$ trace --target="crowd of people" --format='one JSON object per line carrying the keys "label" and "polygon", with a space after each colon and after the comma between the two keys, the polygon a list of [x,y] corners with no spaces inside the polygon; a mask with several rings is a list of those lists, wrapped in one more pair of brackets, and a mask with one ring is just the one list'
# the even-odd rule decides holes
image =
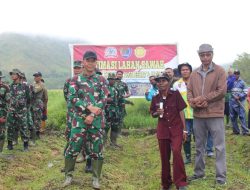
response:
{"label": "crowd of people", "polygon": [[33,74],[34,78],[34,84],[28,84],[26,78],[25,74],[18,69],[14,69],[9,73],[12,83],[8,84],[1,80],[5,77],[0,70],[0,154],[2,153],[4,145],[6,129],[7,129],[7,143],[8,141],[7,149],[13,151],[14,145],[18,144],[18,139],[20,134],[23,144],[23,150],[28,152],[30,146],[35,145],[35,141],[40,138],[40,132],[43,132],[44,126],[41,121],[45,121],[47,116],[47,105],[48,99],[47,90],[43,81],[41,72],[37,72]]}
{"label": "crowd of people", "polygon": [[[161,75],[148,77],[152,87],[145,92],[145,96],[146,100],[151,101],[150,111],[153,117],[158,118],[157,135],[162,165],[162,174],[161,176],[162,190],[167,190],[174,183],[177,189],[183,190],[187,189],[187,181],[191,181],[205,178],[205,165],[204,154],[206,153],[208,157],[214,157],[213,146],[216,152],[216,180],[217,184],[222,185],[226,184],[226,165],[225,142],[225,135],[224,114],[226,117],[226,125],[229,125],[229,120],[231,120],[232,126],[232,135],[240,135],[237,119],[239,116],[243,136],[249,136],[249,109],[248,112],[248,129],[246,125],[246,113],[245,102],[246,96],[250,108],[250,89],[247,90],[244,82],[240,77],[240,71],[229,69],[227,77],[223,68],[213,62],[213,49],[211,45],[207,44],[203,44],[199,47],[198,54],[201,61],[200,67],[192,71],[192,66],[187,63],[179,64],[177,71],[171,68],[166,68]],[[196,155],[195,160],[194,175],[187,178],[184,165],[191,163],[191,143],[192,135],[195,142]],[[173,155],[173,180],[171,176],[170,160],[171,150]],[[181,153],[182,143],[185,155],[185,160],[184,162]]]}
{"label": "crowd of people", "polygon": [[[245,82],[240,78],[240,71],[229,69],[227,77],[223,68],[213,62],[213,56],[214,50],[210,44],[202,44],[197,51],[201,64],[195,71],[189,63],[181,63],[177,69],[167,68],[160,75],[148,77],[152,87],[145,92],[146,100],[151,101],[150,110],[152,117],[158,118],[157,133],[161,162],[161,180],[162,190],[169,190],[173,182],[178,190],[186,190],[188,182],[205,178],[205,152],[209,158],[214,156],[213,149],[216,153],[216,182],[220,185],[226,184],[226,161],[224,116],[226,116],[226,125],[232,124],[232,135],[240,135],[237,119],[239,116],[241,127],[241,134],[249,137],[250,97],[250,89],[246,90]],[[133,103],[125,99],[131,95],[126,83],[122,81],[123,71],[119,70],[115,73],[109,73],[106,80],[97,68],[97,54],[92,51],[86,51],[83,56],[83,60],[75,61],[73,66],[74,76],[66,80],[63,90],[67,108],[65,135],[66,143],[64,150],[65,161],[62,170],[65,174],[64,188],[72,184],[75,163],[82,160],[86,160],[85,172],[93,175],[92,185],[94,189],[100,189],[100,179],[104,158],[102,154],[106,145],[116,149],[122,149],[122,146],[117,143],[117,139],[120,135],[126,113],[125,105]],[[5,77],[0,71],[0,155],[3,150],[6,128],[7,132],[7,150],[13,150],[14,145],[18,143],[19,132],[23,143],[23,151],[28,151],[29,145],[35,145],[35,140],[40,138],[40,133],[43,129],[41,123],[46,119],[48,96],[41,72],[34,73],[34,84],[28,84],[24,73],[17,68],[9,72],[12,82],[9,86],[1,80]],[[195,148],[194,175],[187,177],[184,165],[192,163],[191,144],[192,138],[195,142]],[[249,104],[248,117],[248,126],[247,128],[245,102],[246,98]],[[173,157],[173,178],[171,174],[170,163],[171,153]],[[183,146],[185,156],[184,161],[181,151]]]}

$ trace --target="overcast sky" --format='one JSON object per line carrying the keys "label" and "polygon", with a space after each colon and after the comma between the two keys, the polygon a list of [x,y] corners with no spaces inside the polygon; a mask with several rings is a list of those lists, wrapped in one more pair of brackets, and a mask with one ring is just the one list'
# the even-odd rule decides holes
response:
{"label": "overcast sky", "polygon": [[38,34],[47,35],[57,37],[67,37],[80,38],[94,44],[161,44],[178,43],[179,63],[188,62],[195,66],[200,64],[196,51],[201,43],[210,43],[214,48],[215,52],[214,61],[219,64],[223,64],[232,62],[236,59],[238,54],[245,52],[250,53],[250,1],[248,0],[145,0],[64,0],[0,0],[0,33],[7,32]]}

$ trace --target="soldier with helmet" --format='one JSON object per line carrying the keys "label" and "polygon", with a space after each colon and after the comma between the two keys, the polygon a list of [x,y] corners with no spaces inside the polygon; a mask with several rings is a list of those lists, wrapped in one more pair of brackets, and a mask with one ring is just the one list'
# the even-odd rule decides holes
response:
{"label": "soldier with helmet", "polygon": [[9,100],[9,87],[5,84],[3,83],[2,78],[6,77],[2,74],[2,71],[0,71],[0,155],[3,150],[4,143],[5,139],[5,130],[6,126],[7,108]]}
{"label": "soldier with helmet", "polygon": [[10,150],[14,149],[13,148],[13,144],[15,130],[19,130],[23,141],[24,151],[28,151],[29,134],[28,130],[27,121],[27,116],[28,108],[30,105],[30,95],[29,88],[26,84],[21,82],[20,71],[19,69],[14,69],[9,73],[13,82],[10,85],[10,101],[8,109],[7,118],[7,136],[8,144],[7,148]]}

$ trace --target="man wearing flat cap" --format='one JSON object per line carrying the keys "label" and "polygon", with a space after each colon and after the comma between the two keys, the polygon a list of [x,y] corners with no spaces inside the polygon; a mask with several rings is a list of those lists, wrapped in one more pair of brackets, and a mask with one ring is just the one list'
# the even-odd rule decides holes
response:
{"label": "man wearing flat cap", "polygon": [[69,88],[69,92],[68,101],[72,102],[74,115],[72,122],[72,128],[70,133],[69,144],[65,151],[65,181],[63,186],[67,186],[72,183],[73,173],[77,156],[82,149],[82,145],[86,145],[87,142],[90,142],[90,152],[87,156],[87,159],[91,157],[93,179],[92,184],[93,188],[100,189],[100,178],[102,169],[103,161],[103,139],[105,123],[104,122],[104,108],[106,104],[107,95],[109,93],[106,85],[106,81],[104,77],[95,73],[96,68],[97,64],[97,56],[95,52],[91,51],[86,51],[83,56],[83,71],[81,75],[73,77]]}
{"label": "man wearing flat cap", "polygon": [[224,69],[220,66],[216,64],[212,61],[213,59],[214,50],[210,44],[202,44],[197,52],[201,62],[201,66],[192,72],[187,88],[188,92],[188,101],[193,109],[194,119],[194,131],[196,146],[196,155],[195,162],[194,175],[189,178],[189,181],[191,181],[205,178],[205,159],[204,161],[205,145],[207,141],[208,131],[211,134],[216,152],[216,180],[217,184],[222,185],[226,184],[226,162],[225,139],[224,116],[224,97],[226,93],[227,89],[226,80],[226,74]]}
{"label": "man wearing flat cap", "polygon": [[13,82],[11,83],[10,88],[10,101],[8,109],[7,122],[7,136],[8,144],[7,148],[10,150],[14,149],[13,148],[13,143],[15,131],[20,131],[21,137],[23,141],[24,145],[24,151],[28,151],[29,134],[28,130],[27,121],[27,116],[28,108],[30,105],[30,95],[29,88],[26,84],[21,82],[21,78],[20,77],[21,73],[19,69],[14,69],[9,73]]}
{"label": "man wearing flat cap", "polygon": [[235,70],[234,72],[235,78],[235,82],[234,80],[233,86],[231,90],[231,95],[229,104],[230,106],[230,117],[233,127],[233,134],[238,135],[240,134],[240,130],[238,126],[237,118],[239,117],[241,125],[242,131],[242,135],[249,135],[249,129],[247,128],[246,119],[246,114],[245,107],[244,107],[247,94],[245,91],[246,88],[245,83],[240,77],[240,72],[239,70]]}
{"label": "man wearing flat cap", "polygon": [[7,85],[3,83],[2,78],[6,77],[2,74],[2,71],[0,71],[0,154],[2,153],[5,139],[6,120],[7,114],[7,106],[9,102],[9,87]]}
{"label": "man wearing flat cap", "polygon": [[42,77],[42,73],[41,72],[37,72],[33,74],[34,78],[34,84],[33,82],[34,90],[34,95],[32,107],[33,112],[33,116],[34,120],[33,119],[34,125],[34,129],[35,129],[32,134],[33,143],[36,138],[40,139],[40,133],[41,129],[40,129],[42,121],[42,118],[44,110],[47,110],[47,106],[48,98],[47,90],[44,83],[41,81]]}

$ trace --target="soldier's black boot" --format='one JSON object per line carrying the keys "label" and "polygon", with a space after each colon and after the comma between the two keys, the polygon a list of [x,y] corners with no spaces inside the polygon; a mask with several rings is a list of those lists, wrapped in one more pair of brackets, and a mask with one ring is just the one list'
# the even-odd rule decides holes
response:
{"label": "soldier's black boot", "polygon": [[7,149],[9,150],[13,150],[13,142],[12,141],[8,141]]}
{"label": "soldier's black boot", "polygon": [[29,151],[28,146],[28,140],[26,143],[25,141],[23,145],[24,147],[24,152],[25,152]]}
{"label": "soldier's black boot", "polygon": [[86,160],[85,173],[92,173],[92,169],[91,158],[89,158]]}

